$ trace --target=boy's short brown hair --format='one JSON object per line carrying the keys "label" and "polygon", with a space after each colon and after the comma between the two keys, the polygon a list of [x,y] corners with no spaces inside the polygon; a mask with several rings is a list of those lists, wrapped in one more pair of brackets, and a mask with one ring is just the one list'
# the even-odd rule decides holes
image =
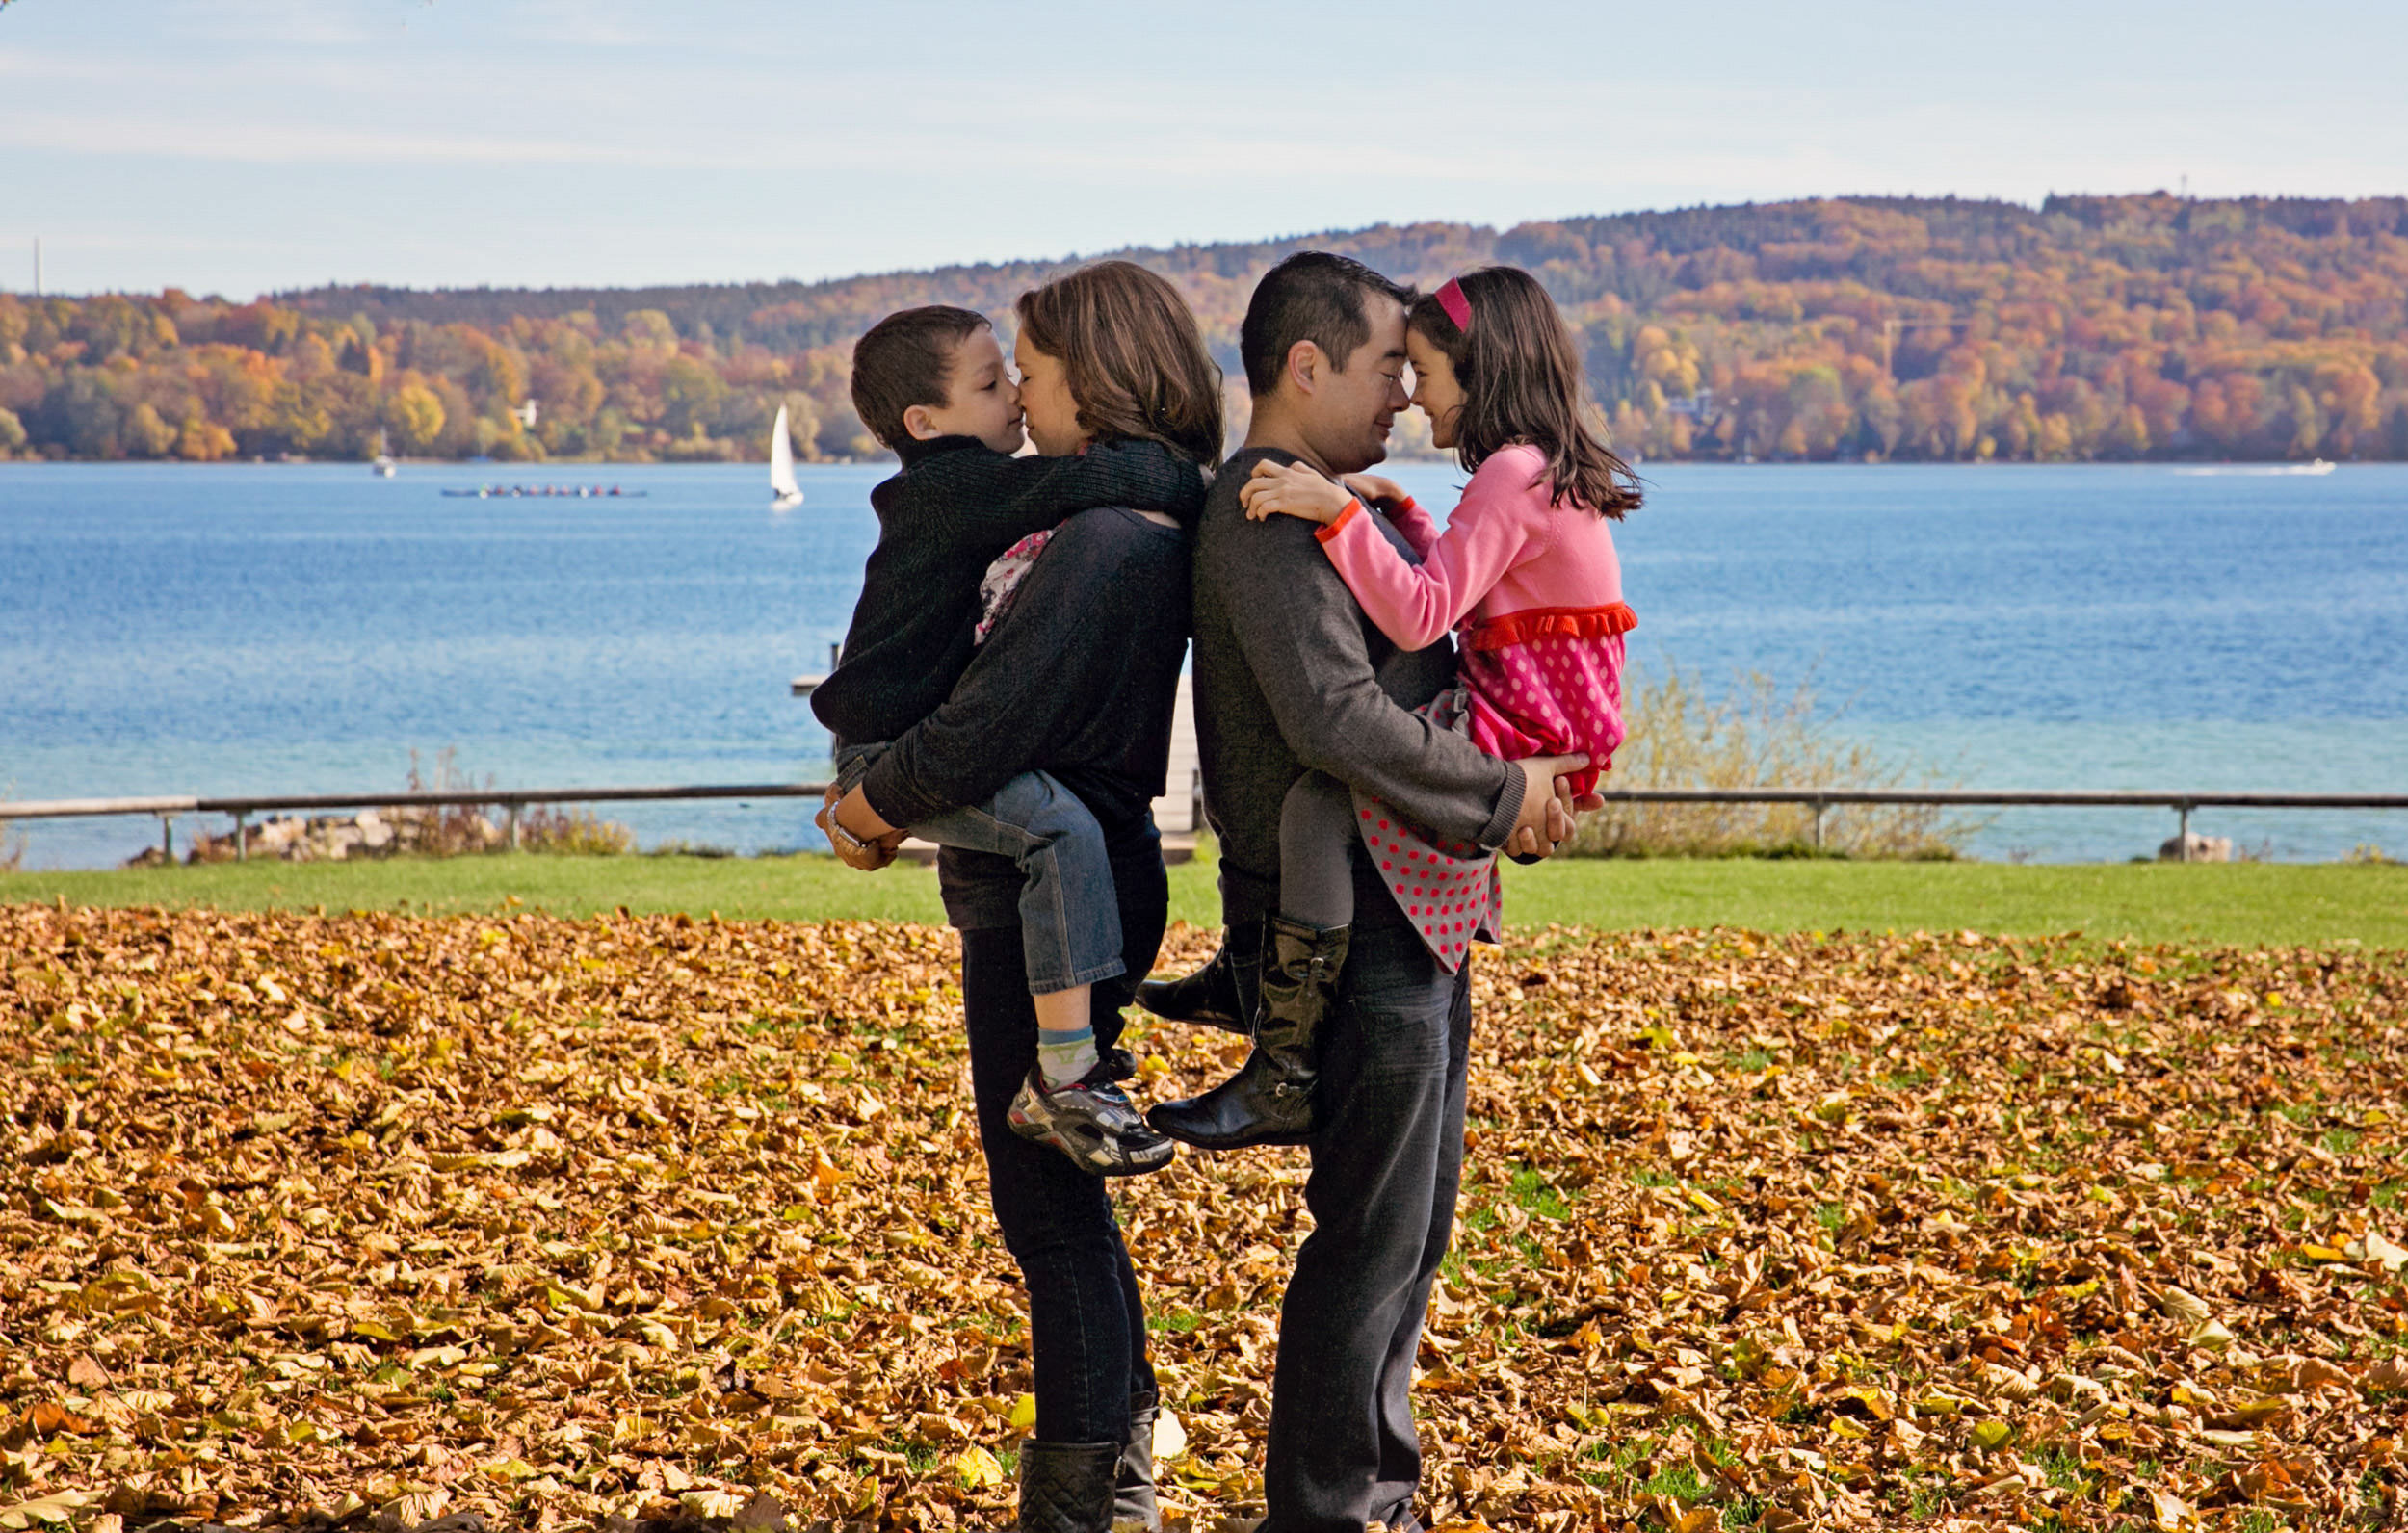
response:
{"label": "boy's short brown hair", "polygon": [[899,452],[911,435],[903,424],[904,412],[914,405],[941,407],[949,403],[948,384],[955,358],[964,341],[991,323],[977,311],[947,305],[929,305],[897,311],[878,322],[856,342],[851,364],[851,396],[853,407],[868,431],[885,447]]}

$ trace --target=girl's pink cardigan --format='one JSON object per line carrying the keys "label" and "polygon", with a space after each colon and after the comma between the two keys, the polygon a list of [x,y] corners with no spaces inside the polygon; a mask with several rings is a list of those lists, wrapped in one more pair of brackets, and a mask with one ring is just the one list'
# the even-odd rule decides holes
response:
{"label": "girl's pink cardigan", "polygon": [[1619,566],[1608,518],[1583,508],[1551,505],[1545,455],[1535,447],[1517,445],[1499,450],[1475,471],[1444,532],[1414,501],[1390,510],[1390,520],[1425,561],[1417,567],[1400,557],[1355,502],[1317,534],[1342,577],[1381,632],[1403,650],[1421,649],[1469,619],[1464,642],[1473,649],[1495,649],[1548,637],[1603,637],[1630,630],[1636,619],[1623,602]]}

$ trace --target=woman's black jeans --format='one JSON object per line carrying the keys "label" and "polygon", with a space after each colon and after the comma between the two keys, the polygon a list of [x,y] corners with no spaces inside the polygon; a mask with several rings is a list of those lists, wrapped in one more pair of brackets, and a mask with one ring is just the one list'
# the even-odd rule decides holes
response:
{"label": "woman's black jeans", "polygon": [[[1019,1266],[1028,1291],[1038,1442],[1062,1443],[1122,1442],[1129,1433],[1131,1397],[1153,1391],[1142,1300],[1104,1180],[1082,1170],[1060,1152],[1020,1137],[1008,1124],[1008,1104],[1035,1063],[1036,1029],[1018,925],[962,930],[963,996],[978,1121],[989,1175],[991,1203],[1007,1247]],[[1149,833],[1142,857],[1113,855],[1127,974],[1094,985],[1094,1026],[1099,1050],[1115,1046],[1136,982],[1151,972],[1165,927],[1167,890],[1156,843]]]}

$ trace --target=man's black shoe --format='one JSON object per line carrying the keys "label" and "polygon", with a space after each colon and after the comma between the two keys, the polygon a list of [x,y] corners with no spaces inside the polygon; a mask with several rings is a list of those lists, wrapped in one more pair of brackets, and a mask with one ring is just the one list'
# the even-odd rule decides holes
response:
{"label": "man's black shoe", "polygon": [[1221,935],[1221,949],[1191,974],[1182,974],[1176,979],[1148,979],[1137,989],[1137,1003],[1167,1023],[1191,1023],[1231,1032],[1253,1032],[1245,1024],[1245,1000],[1238,992],[1238,970],[1262,963],[1262,946],[1265,942],[1265,922],[1245,922],[1245,926],[1233,926]]}
{"label": "man's black shoe", "polygon": [[1135,997],[1138,1004],[1153,1015],[1168,1020],[1208,1026],[1242,1034],[1248,1031],[1239,993],[1229,941],[1225,940],[1222,948],[1197,972],[1172,980],[1141,982]]}

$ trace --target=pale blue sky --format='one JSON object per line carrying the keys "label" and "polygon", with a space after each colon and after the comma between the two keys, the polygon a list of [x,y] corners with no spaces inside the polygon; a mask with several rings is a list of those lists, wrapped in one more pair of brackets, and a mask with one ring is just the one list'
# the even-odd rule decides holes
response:
{"label": "pale blue sky", "polygon": [[1879,0],[1636,5],[1502,0],[1374,6],[1230,0],[1199,5],[885,0],[843,5],[731,0],[14,0],[0,10],[0,288],[30,286],[30,240],[43,236],[52,291],[178,286],[235,295],[329,280],[439,284],[619,284],[801,277],[1436,218],[1499,222],[1693,203],[1852,193],[2039,196],[2188,185],[2195,194],[2408,192],[2408,6],[2394,0],[2038,0],[1997,6]]}

